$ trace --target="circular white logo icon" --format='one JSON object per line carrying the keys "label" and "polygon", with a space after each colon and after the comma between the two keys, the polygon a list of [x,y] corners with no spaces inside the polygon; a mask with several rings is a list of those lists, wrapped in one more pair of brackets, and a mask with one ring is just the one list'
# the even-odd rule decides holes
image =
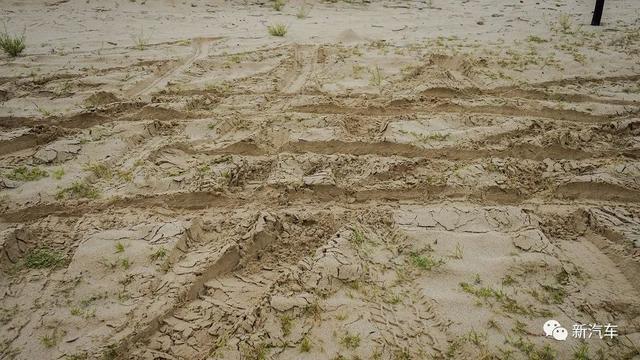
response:
{"label": "circular white logo icon", "polygon": [[554,329],[562,326],[560,324],[558,321],[554,320],[548,320],[543,326],[543,330],[545,334],[545,336],[552,336],[553,332]]}
{"label": "circular white logo icon", "polygon": [[561,341],[565,341],[567,339],[568,335],[568,333],[566,329],[562,327],[557,327],[553,330],[552,335],[555,340]]}

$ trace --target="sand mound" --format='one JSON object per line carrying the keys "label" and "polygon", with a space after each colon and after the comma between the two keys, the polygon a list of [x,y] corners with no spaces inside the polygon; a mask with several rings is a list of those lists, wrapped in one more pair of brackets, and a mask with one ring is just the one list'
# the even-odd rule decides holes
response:
{"label": "sand mound", "polygon": [[339,33],[337,37],[336,38],[337,43],[350,44],[361,42],[365,40],[364,39],[352,29],[348,29]]}

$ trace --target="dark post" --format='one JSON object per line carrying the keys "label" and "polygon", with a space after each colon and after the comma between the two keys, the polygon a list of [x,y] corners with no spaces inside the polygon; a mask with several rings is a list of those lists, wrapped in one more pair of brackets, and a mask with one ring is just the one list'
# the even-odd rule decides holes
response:
{"label": "dark post", "polygon": [[600,24],[604,6],[605,0],[596,0],[596,3],[594,12],[591,24],[593,26],[599,26]]}

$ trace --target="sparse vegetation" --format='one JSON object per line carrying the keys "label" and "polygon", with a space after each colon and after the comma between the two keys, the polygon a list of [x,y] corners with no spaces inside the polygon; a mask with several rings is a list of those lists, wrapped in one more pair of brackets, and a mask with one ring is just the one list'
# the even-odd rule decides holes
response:
{"label": "sparse vegetation", "polygon": [[130,262],[128,258],[123,258],[119,260],[120,267],[121,266],[124,270],[128,270],[132,264],[132,262]]}
{"label": "sparse vegetation", "polygon": [[590,359],[589,352],[589,348],[587,344],[584,343],[574,349],[573,355],[573,359],[576,360],[588,360]]}
{"label": "sparse vegetation", "polygon": [[111,169],[111,168],[104,164],[100,163],[89,163],[84,166],[84,170],[86,171],[90,171],[95,176],[99,179],[109,179],[113,177],[113,173]]}
{"label": "sparse vegetation", "polygon": [[57,343],[57,339],[53,336],[45,335],[40,338],[41,343],[47,348],[51,348],[55,346]]}
{"label": "sparse vegetation", "polygon": [[34,103],[36,110],[45,117],[50,117],[54,114],[53,113],[45,108],[42,107]]}
{"label": "sparse vegetation", "polygon": [[20,36],[16,35],[10,34],[7,30],[5,25],[4,31],[0,35],[0,47],[7,55],[11,57],[15,57],[19,55],[23,52],[26,47],[26,37],[24,31]]}
{"label": "sparse vegetation", "polygon": [[102,352],[102,360],[114,360],[118,357],[119,353],[114,345],[110,345],[106,347],[105,347]]}
{"label": "sparse vegetation", "polygon": [[405,81],[416,78],[417,77],[422,74],[424,70],[424,66],[421,64],[409,64],[407,65],[406,65],[401,68],[401,72],[403,75],[402,79]]}
{"label": "sparse vegetation", "polygon": [[199,96],[201,97],[194,97],[188,100],[184,108],[188,111],[194,111],[204,109],[208,109],[212,103],[212,100],[207,97]]}
{"label": "sparse vegetation", "polygon": [[392,304],[392,305],[399,304],[402,300],[399,294],[391,294],[384,298],[385,303]]}
{"label": "sparse vegetation", "polygon": [[570,33],[572,26],[571,18],[566,14],[561,14],[558,21],[559,21],[560,28],[563,33]]}
{"label": "sparse vegetation", "polygon": [[65,360],[84,360],[88,359],[88,357],[87,353],[83,352],[79,353],[78,353],[70,355],[66,355]]}
{"label": "sparse vegetation", "polygon": [[310,8],[308,8],[306,4],[303,3],[298,9],[296,15],[296,16],[298,19],[302,19],[307,18],[310,12]]}
{"label": "sparse vegetation", "polygon": [[71,86],[72,86],[70,81],[65,81],[61,86],[57,88],[54,92],[55,95],[61,97],[65,97],[69,96],[72,92],[71,90]]}
{"label": "sparse vegetation", "polygon": [[312,346],[311,347],[311,343],[308,337],[305,336],[302,340],[300,344],[300,352],[305,352],[305,353],[310,351]]}
{"label": "sparse vegetation", "polygon": [[537,310],[531,307],[519,304],[515,299],[511,298],[508,294],[501,290],[496,290],[489,287],[476,287],[465,282],[459,283],[463,291],[472,295],[483,301],[487,301],[491,299],[497,301],[505,312],[510,313],[529,316],[550,316],[551,314],[545,310]]}
{"label": "sparse vegetation", "polygon": [[149,38],[144,34],[144,30],[142,28],[139,33],[131,35],[131,37],[134,43],[134,48],[141,51],[143,50],[148,46],[149,42]]}
{"label": "sparse vegetation", "polygon": [[98,189],[91,185],[85,182],[75,181],[71,186],[61,190],[56,194],[56,198],[60,200],[66,198],[85,198],[94,199],[99,197],[99,193]]}
{"label": "sparse vegetation", "polygon": [[354,64],[353,66],[352,64],[352,70],[354,78],[358,79],[362,78],[362,73],[366,68],[362,65],[358,64]]}
{"label": "sparse vegetation", "polygon": [[305,306],[303,311],[305,315],[310,316],[311,316],[316,320],[320,320],[321,312],[322,314],[322,309],[318,302],[314,302]]}
{"label": "sparse vegetation", "polygon": [[535,43],[544,43],[549,41],[538,36],[533,35],[529,35],[531,36],[528,36],[527,41]]}
{"label": "sparse vegetation", "polygon": [[82,315],[83,311],[78,307],[72,307],[70,310],[70,314],[74,316],[78,316]]}
{"label": "sparse vegetation", "polygon": [[481,284],[482,282],[480,275],[477,272],[474,276],[474,278],[473,283],[477,285]]}
{"label": "sparse vegetation", "polygon": [[206,90],[220,96],[226,96],[230,94],[231,92],[231,85],[227,82],[222,82],[220,83],[209,83],[205,84],[205,90]]}
{"label": "sparse vegetation", "polygon": [[9,323],[19,311],[19,309],[18,305],[14,305],[13,307],[9,308],[0,308],[0,325],[3,325]]}
{"label": "sparse vegetation", "polygon": [[37,167],[28,168],[24,166],[16,168],[8,174],[7,173],[6,177],[11,180],[24,182],[35,181],[48,176],[48,172]]}
{"label": "sparse vegetation", "polygon": [[560,286],[550,285],[546,284],[542,284],[541,286],[545,294],[541,294],[537,292],[532,292],[532,295],[537,299],[543,303],[548,304],[560,304],[564,303],[567,293],[565,289]]}
{"label": "sparse vegetation", "polygon": [[517,282],[511,275],[507,274],[502,280],[502,285],[505,286],[509,286],[515,284],[517,284]]}
{"label": "sparse vegetation", "polygon": [[485,333],[480,333],[472,329],[467,335],[467,339],[468,341],[476,346],[480,346],[485,342],[487,337]]}
{"label": "sparse vegetation", "polygon": [[204,164],[206,165],[199,166],[197,167],[197,171],[201,174],[206,174],[210,172],[211,168],[208,164]]}
{"label": "sparse vegetation", "polygon": [[285,337],[289,336],[291,333],[292,323],[292,319],[289,315],[284,315],[280,317],[281,329],[284,336]]}
{"label": "sparse vegetation", "polygon": [[279,11],[281,11],[283,7],[284,7],[286,3],[285,0],[273,0],[273,5],[274,10]]}
{"label": "sparse vegetation", "polygon": [[640,93],[640,85],[633,87],[627,87],[622,90],[625,93],[629,94],[633,94]]}
{"label": "sparse vegetation", "polygon": [[122,242],[117,242],[115,245],[115,253],[123,253],[125,250],[125,248]]}
{"label": "sparse vegetation", "polygon": [[244,57],[242,55],[238,54],[234,54],[229,57],[229,61],[232,63],[236,64],[240,64],[243,60]]}
{"label": "sparse vegetation", "polygon": [[251,360],[267,360],[267,352],[268,348],[266,344],[261,343],[259,344],[245,347],[242,355],[244,359]]}
{"label": "sparse vegetation", "polygon": [[288,31],[288,27],[286,25],[278,23],[279,24],[269,25],[268,28],[269,35],[281,37],[285,36]]}
{"label": "sparse vegetation", "polygon": [[456,259],[462,259],[463,257],[463,249],[459,243],[457,243],[455,248],[453,252],[450,256],[451,258]]}
{"label": "sparse vegetation", "polygon": [[430,271],[435,268],[445,264],[445,261],[441,259],[436,260],[429,256],[425,256],[415,252],[410,254],[410,260],[413,265],[418,268],[424,270]]}
{"label": "sparse vegetation", "polygon": [[102,265],[106,268],[112,270],[116,269],[116,268],[118,264],[119,263],[110,261],[105,257],[103,257],[97,262]]}
{"label": "sparse vegetation", "polygon": [[354,227],[350,239],[353,244],[359,246],[363,244],[365,240],[365,236],[363,231],[362,230]]}
{"label": "sparse vegetation", "polygon": [[[397,350],[395,351],[393,356],[393,360],[412,360],[413,358],[407,349],[400,349],[402,350]],[[376,358],[374,355],[374,359],[381,359],[381,354],[378,353],[374,353],[374,354],[379,356]]]}
{"label": "sparse vegetation", "polygon": [[522,337],[518,337],[516,340],[509,338],[505,341],[512,346],[516,348],[526,355],[527,359],[540,360],[553,360],[557,359],[557,353],[547,344],[541,348],[536,348],[535,344],[527,340]]}
{"label": "sparse vegetation", "polygon": [[24,260],[24,266],[28,268],[33,269],[53,268],[63,263],[65,259],[64,255],[55,250],[47,248],[36,248],[27,254]]}
{"label": "sparse vegetation", "polygon": [[370,84],[379,88],[381,88],[383,81],[384,76],[379,66],[377,66],[370,70],[370,76],[371,74],[370,80]]}
{"label": "sparse vegetation", "polygon": [[[143,0],[125,0],[118,9],[93,2],[85,7],[94,15],[69,17],[80,22],[73,28],[96,29],[96,18],[116,19],[119,35],[58,42],[60,28],[48,36],[32,5],[9,13],[11,23],[27,24],[28,50],[15,60],[0,54],[8,67],[1,90],[4,161],[0,174],[4,244],[5,304],[0,305],[0,327],[10,332],[0,337],[0,358],[31,356],[62,359],[112,359],[167,356],[219,359],[331,358],[349,360],[587,358],[624,358],[635,346],[628,324],[636,314],[633,287],[606,257],[607,243],[626,254],[633,245],[626,239],[638,213],[633,201],[632,164],[640,91],[636,65],[640,38],[619,38],[637,28],[629,14],[616,10],[604,28],[580,27],[587,17],[566,4],[506,4],[506,9],[438,2],[430,12],[431,1],[374,3],[368,0],[329,0],[341,5],[283,0],[268,0],[234,10],[234,2],[189,2],[156,8]],[[540,325],[551,318],[559,320],[571,336],[571,323],[621,320],[619,338],[560,341],[544,336]],[[158,23],[172,24],[191,12],[194,23],[173,33]],[[45,19],[72,7],[68,4],[50,3]],[[438,36],[454,33],[461,23],[470,27],[460,38]],[[129,39],[143,24],[150,38]],[[137,25],[122,24],[133,11]],[[567,71],[550,68],[546,64],[566,65]],[[591,253],[587,262],[571,258]]]}
{"label": "sparse vegetation", "polygon": [[346,333],[340,340],[340,344],[341,344],[347,348],[352,350],[358,348],[361,340],[359,335],[357,334],[352,334]]}
{"label": "sparse vegetation", "polygon": [[157,261],[157,260],[165,258],[167,254],[167,250],[163,247],[161,247],[155,251],[151,254],[149,255],[149,259],[152,261]]}
{"label": "sparse vegetation", "polygon": [[59,168],[55,170],[52,173],[53,178],[57,180],[61,180],[65,173],[65,172],[63,168]]}

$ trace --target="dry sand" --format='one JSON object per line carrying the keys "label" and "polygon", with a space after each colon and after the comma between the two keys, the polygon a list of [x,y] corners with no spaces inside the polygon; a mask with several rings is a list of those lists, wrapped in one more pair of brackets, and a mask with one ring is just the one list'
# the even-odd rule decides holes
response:
{"label": "dry sand", "polygon": [[[31,359],[572,359],[638,359],[640,338],[640,1],[607,0],[602,27],[589,27],[593,1],[453,1],[289,2],[278,12],[269,1],[187,1],[3,0],[0,13],[11,33],[26,30],[27,48],[19,58],[0,57],[0,358]],[[557,341],[543,336],[542,325],[553,318],[570,330],[574,323],[618,324],[618,338]],[[285,37],[269,36],[266,26],[279,23],[289,26]]]}

